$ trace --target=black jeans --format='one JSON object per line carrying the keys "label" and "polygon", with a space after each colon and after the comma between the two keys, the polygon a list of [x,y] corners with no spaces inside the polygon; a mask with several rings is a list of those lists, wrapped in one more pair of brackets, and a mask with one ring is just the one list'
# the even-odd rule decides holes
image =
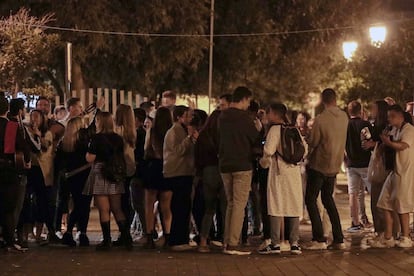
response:
{"label": "black jeans", "polygon": [[343,235],[339,216],[333,196],[334,188],[336,180],[336,176],[326,176],[319,172],[309,168],[307,170],[308,175],[305,200],[310,219],[312,223],[312,233],[314,241],[322,242],[326,242],[326,238],[324,237],[324,233],[319,211],[317,205],[317,198],[320,192],[323,205],[327,211],[332,224],[333,240],[334,243],[343,243]]}
{"label": "black jeans", "polygon": [[90,207],[92,196],[84,195],[82,193],[87,179],[89,174],[89,169],[72,177],[67,180],[70,190],[72,196],[73,204],[73,209],[69,216],[68,223],[67,232],[71,233],[76,223],[78,230],[82,233],[86,233],[89,219],[90,211]]}
{"label": "black jeans", "polygon": [[129,228],[134,218],[134,212],[131,199],[130,183],[131,183],[133,177],[127,177],[127,178],[124,183],[125,191],[126,192],[121,195],[121,200],[122,210],[125,215],[127,223]]}
{"label": "black jeans", "polygon": [[267,198],[267,183],[269,170],[265,169],[259,168],[259,183],[260,203],[260,207],[262,219],[263,229],[263,238],[266,239],[270,239],[271,237],[270,224],[270,216],[268,215]]}
{"label": "black jeans", "polygon": [[189,228],[190,224],[191,204],[191,199],[193,176],[178,176],[180,177],[167,178],[165,179],[172,188],[173,194],[171,204],[172,220],[170,237],[169,244],[171,246],[187,244],[189,243]]}
{"label": "black jeans", "polygon": [[19,187],[19,181],[17,173],[12,170],[14,169],[0,168],[0,177],[1,181],[0,188],[0,224],[2,227],[3,237],[7,245],[9,246],[13,245],[14,241],[14,235],[15,229],[17,225],[16,212],[18,206],[17,200],[20,195],[21,190]]}

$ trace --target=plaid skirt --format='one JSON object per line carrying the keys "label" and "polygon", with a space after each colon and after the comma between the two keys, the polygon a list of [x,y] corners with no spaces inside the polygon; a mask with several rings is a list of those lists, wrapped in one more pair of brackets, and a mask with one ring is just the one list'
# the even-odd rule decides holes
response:
{"label": "plaid skirt", "polygon": [[125,193],[124,185],[123,183],[119,183],[105,179],[102,173],[102,169],[104,168],[104,163],[94,163],[91,170],[85,185],[83,192],[84,195],[106,195],[121,194]]}

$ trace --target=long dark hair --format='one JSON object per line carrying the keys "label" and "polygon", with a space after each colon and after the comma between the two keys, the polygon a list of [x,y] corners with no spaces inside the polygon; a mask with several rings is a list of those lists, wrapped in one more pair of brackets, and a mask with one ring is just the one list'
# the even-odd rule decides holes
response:
{"label": "long dark hair", "polygon": [[156,143],[158,145],[162,145],[167,131],[171,128],[173,123],[172,120],[171,112],[168,108],[164,107],[159,107],[156,113],[152,128],[151,129],[151,137],[152,143]]}
{"label": "long dark hair", "polygon": [[383,130],[387,127],[388,123],[388,119],[387,114],[389,107],[388,103],[386,101],[382,100],[378,100],[373,103],[377,106],[377,116],[376,116],[374,124],[377,129],[381,129]]}

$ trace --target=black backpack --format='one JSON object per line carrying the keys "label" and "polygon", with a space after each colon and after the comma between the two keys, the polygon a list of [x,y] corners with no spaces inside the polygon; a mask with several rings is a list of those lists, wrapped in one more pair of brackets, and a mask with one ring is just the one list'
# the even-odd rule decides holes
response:
{"label": "black backpack", "polygon": [[303,160],[305,153],[305,146],[303,142],[301,134],[298,128],[294,126],[286,125],[281,125],[281,131],[280,140],[282,152],[276,152],[286,163],[296,165]]}

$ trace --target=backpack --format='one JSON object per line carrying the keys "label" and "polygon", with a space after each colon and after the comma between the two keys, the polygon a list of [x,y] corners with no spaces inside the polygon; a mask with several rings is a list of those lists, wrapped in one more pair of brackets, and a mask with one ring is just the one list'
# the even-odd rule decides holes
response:
{"label": "backpack", "polygon": [[303,160],[305,153],[305,146],[303,142],[301,134],[298,128],[294,126],[286,125],[281,125],[281,133],[280,137],[281,149],[282,152],[276,152],[286,163],[296,165]]}
{"label": "backpack", "polygon": [[127,175],[127,169],[126,162],[124,156],[123,151],[121,151],[112,146],[112,158],[105,160],[104,165],[104,167],[102,171],[104,178],[110,181],[118,183],[122,183],[126,181],[125,180]]}

